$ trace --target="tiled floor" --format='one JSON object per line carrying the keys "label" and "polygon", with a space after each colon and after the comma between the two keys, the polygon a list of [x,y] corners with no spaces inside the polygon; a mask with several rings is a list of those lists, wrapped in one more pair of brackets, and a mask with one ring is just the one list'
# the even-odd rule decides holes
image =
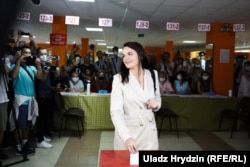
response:
{"label": "tiled floor", "polygon": [[[114,131],[98,131],[100,130],[92,131],[89,130],[84,133],[81,139],[77,136],[72,136],[68,138],[69,134],[65,134],[59,139],[58,137],[54,137],[51,143],[55,146],[51,149],[45,149],[37,148],[35,156],[29,156],[29,161],[23,162],[13,166],[24,167],[84,167],[98,167],[99,154],[100,150],[109,150],[113,148],[113,141]],[[201,146],[189,135],[185,132],[180,132],[180,138],[177,138],[176,133],[162,132],[161,136],[159,139],[160,150],[165,150],[203,150]],[[250,150],[250,139],[247,138],[247,132],[238,132],[234,134],[233,139],[229,139],[229,132],[213,132],[213,134],[217,136],[226,143],[232,147],[236,150]],[[9,149],[10,150],[5,150],[10,157],[7,161],[3,161],[3,165],[5,165],[22,160],[22,157],[13,155],[13,150]]]}

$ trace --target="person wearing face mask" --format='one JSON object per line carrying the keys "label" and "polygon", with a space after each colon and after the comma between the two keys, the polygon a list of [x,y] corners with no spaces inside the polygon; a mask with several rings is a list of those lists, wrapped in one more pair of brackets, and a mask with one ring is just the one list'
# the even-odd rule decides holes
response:
{"label": "person wearing face mask", "polygon": [[100,71],[100,73],[99,71],[94,82],[92,85],[94,86],[91,87],[91,91],[98,93],[100,93],[104,92],[109,93],[111,90],[111,86],[110,81],[106,79],[104,71]]}
{"label": "person wearing face mask", "polygon": [[173,87],[172,86],[168,79],[167,73],[164,71],[160,71],[159,74],[159,79],[160,93],[163,94],[170,94],[174,93]]}
{"label": "person wearing face mask", "polygon": [[73,72],[71,75],[71,78],[69,82],[70,84],[70,91],[77,92],[83,92],[84,90],[84,86],[83,81],[79,79],[79,74],[77,72]]}
{"label": "person wearing face mask", "polygon": [[238,97],[241,98],[245,96],[250,97],[250,61],[245,61],[243,66],[243,70],[240,76],[239,81]]}
{"label": "person wearing face mask", "polygon": [[211,79],[209,77],[209,73],[207,71],[203,71],[201,74],[201,77],[197,84],[197,89],[199,94],[212,94],[212,92],[213,92]]}
{"label": "person wearing face mask", "polygon": [[161,60],[157,66],[157,70],[160,72],[161,71],[165,71],[169,77],[169,80],[172,84],[174,81],[174,68],[175,70],[174,66],[175,66],[174,62],[170,60],[170,53],[168,52],[164,52],[161,56]]}
{"label": "person wearing face mask", "polygon": [[201,67],[201,62],[199,60],[195,60],[194,62],[194,66],[192,67],[190,75],[191,79],[190,83],[191,81],[191,89],[192,93],[197,94],[198,94],[197,85],[198,81],[200,80],[202,71],[204,71]]}
{"label": "person wearing face mask", "polygon": [[53,116],[54,118],[53,109],[53,98],[54,100],[53,92],[51,86],[51,81],[54,76],[52,71],[50,69],[50,60],[48,56],[47,49],[45,48],[38,48],[36,52],[37,52],[37,57],[40,59],[43,72],[47,75],[42,80],[38,80],[38,78],[35,82],[35,87],[37,102],[38,102],[39,114],[37,121],[36,127],[37,131],[37,147],[40,148],[51,148],[54,146],[48,142],[52,140],[48,137],[52,137],[52,131],[54,130],[53,125]]}
{"label": "person wearing face mask", "polygon": [[118,56],[118,47],[114,46],[116,47],[113,47],[113,55],[111,56],[109,61],[111,65],[113,75],[114,75],[120,72],[120,66],[122,62],[122,58]]}
{"label": "person wearing face mask", "polygon": [[176,79],[174,83],[174,89],[176,94],[180,94],[182,95],[186,94],[190,94],[191,92],[188,80],[187,81],[186,72],[184,71],[179,71],[178,73],[177,71]]}
{"label": "person wearing face mask", "polygon": [[[35,152],[35,148],[31,146],[28,140],[29,135],[29,131],[32,125],[34,125],[36,119],[38,115],[37,99],[35,89],[35,78],[39,79],[43,79],[45,77],[45,73],[42,71],[41,62],[39,58],[35,58],[35,66],[31,65],[28,65],[27,60],[28,57],[31,57],[31,51],[29,47],[24,47],[21,49],[21,53],[17,58],[14,64],[11,65],[10,69],[10,73],[13,80],[14,98],[15,96],[14,105],[16,115],[17,127],[10,125],[10,130],[16,130],[20,132],[18,136],[16,132],[16,155],[33,155]],[[21,137],[21,141],[19,140]]]}

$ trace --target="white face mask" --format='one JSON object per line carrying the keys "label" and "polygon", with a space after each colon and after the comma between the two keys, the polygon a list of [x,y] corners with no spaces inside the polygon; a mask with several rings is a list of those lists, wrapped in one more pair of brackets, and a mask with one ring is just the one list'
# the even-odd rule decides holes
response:
{"label": "white face mask", "polygon": [[118,52],[116,51],[112,52],[115,54],[113,55],[118,55]]}
{"label": "white face mask", "polygon": [[183,66],[186,67],[187,66],[187,62],[185,61],[183,61]]}
{"label": "white face mask", "polygon": [[166,80],[164,77],[160,77],[160,82],[162,82]]}
{"label": "white face mask", "polygon": [[180,75],[178,75],[177,78],[178,80],[182,80],[182,76]]}
{"label": "white face mask", "polygon": [[79,79],[79,77],[72,77],[72,81],[75,82],[77,82]]}
{"label": "white face mask", "polygon": [[41,62],[46,62],[47,60],[47,55],[45,53],[44,55],[40,55],[40,58]]}
{"label": "white face mask", "polygon": [[207,76],[202,76],[203,80],[206,80],[210,77]]}

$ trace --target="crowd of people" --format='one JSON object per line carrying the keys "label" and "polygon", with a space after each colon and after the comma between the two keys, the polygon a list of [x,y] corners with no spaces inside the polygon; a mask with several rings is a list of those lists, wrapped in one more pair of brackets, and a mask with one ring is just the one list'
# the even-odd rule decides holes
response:
{"label": "crowd of people", "polygon": [[170,60],[170,56],[169,52],[164,52],[161,56],[160,63],[156,64],[155,68],[159,73],[160,86],[160,90],[161,94],[178,94],[182,95],[193,94],[198,94],[209,95],[213,94],[212,69],[211,60],[208,60],[204,66],[203,65],[201,56],[197,58],[190,59],[181,57],[179,54],[176,54],[172,61]]}
{"label": "crowd of people", "polygon": [[[21,37],[19,34],[14,49],[11,49],[12,55],[9,53],[10,49],[6,49],[6,54],[1,61],[0,90],[1,95],[0,100],[0,122],[0,145],[8,125],[10,130],[15,130],[16,155],[31,155],[35,153],[35,148],[52,148],[53,146],[50,142],[54,128],[53,123],[53,112],[54,94],[61,91],[76,92],[82,93],[86,92],[87,84],[90,84],[90,92],[103,93],[111,93],[114,85],[114,76],[121,74],[124,83],[128,78],[128,69],[130,58],[125,60],[125,57],[129,57],[131,53],[123,51],[122,57],[118,55],[119,48],[115,46],[109,55],[102,51],[96,51],[97,60],[95,61],[92,50],[83,56],[78,53],[77,46],[74,46],[72,51],[66,63],[61,67],[57,67],[57,64],[52,63],[53,56],[49,55],[47,48],[37,47],[32,35],[30,33],[30,46],[23,45],[19,42]],[[165,52],[161,55],[159,63],[155,57],[146,57],[149,60],[147,68],[153,68],[157,73],[157,83],[159,83],[159,90],[160,94],[182,94],[180,95],[192,94],[213,95],[213,75],[212,71],[213,65],[211,60],[204,61],[204,53],[202,52],[198,58],[190,59],[182,57],[177,53],[171,61],[169,52]],[[250,62],[245,60],[240,69],[237,68],[237,77],[235,77],[235,83],[237,83],[237,95],[242,96],[250,96],[249,84]],[[35,126],[37,142],[35,147],[31,145],[29,141],[30,130],[34,129]],[[0,149],[0,159],[5,159],[9,157]],[[129,46],[124,47],[137,51],[133,46],[138,43],[127,43]],[[12,121],[8,122],[6,117],[12,117]],[[146,55],[141,55],[137,52],[142,60]],[[134,145],[134,141],[127,142]],[[161,106],[159,102],[155,107]],[[151,105],[150,109],[155,109]],[[131,148],[134,152],[136,148]],[[140,59],[141,63],[145,62]]]}
{"label": "crowd of people", "polygon": [[[37,46],[32,34],[29,35],[29,42],[22,41],[21,31],[18,31],[18,35],[14,45],[6,45],[4,54],[1,58],[0,84],[0,91],[1,95],[0,100],[0,123],[0,146],[5,145],[14,144],[4,139],[8,138],[12,138],[14,142],[15,155],[31,155],[35,154],[36,148],[53,148],[51,142],[55,128],[53,123],[55,106],[55,102],[54,95],[61,91],[85,93],[87,84],[90,84],[91,92],[102,93],[110,93],[113,75],[119,72],[120,65],[123,60],[118,55],[118,47],[113,47],[113,54],[108,55],[104,52],[98,50],[96,53],[98,60],[94,62],[93,52],[89,52],[84,56],[79,55],[77,47],[73,47],[71,54],[66,63],[61,67],[57,67],[58,61],[56,56],[50,55],[47,48]],[[0,160],[8,159],[8,155],[4,153],[4,149],[0,148]],[[34,140],[35,137],[35,143],[30,139],[31,135]],[[5,143],[2,143],[3,139]]]}

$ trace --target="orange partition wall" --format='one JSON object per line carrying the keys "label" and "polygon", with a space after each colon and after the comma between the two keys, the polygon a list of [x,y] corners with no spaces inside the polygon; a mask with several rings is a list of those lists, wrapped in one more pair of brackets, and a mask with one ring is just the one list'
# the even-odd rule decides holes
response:
{"label": "orange partition wall", "polygon": [[83,56],[87,54],[89,50],[89,39],[87,38],[81,38],[81,47],[82,45],[81,55]]}
{"label": "orange partition wall", "polygon": [[173,41],[166,41],[165,46],[166,49],[164,50],[170,53],[170,60],[173,60],[174,54],[174,45]]}
{"label": "orange partition wall", "polygon": [[[54,16],[53,19],[52,29],[52,33],[59,34],[66,34],[67,37],[67,25],[65,23],[65,16]],[[52,54],[54,55],[58,55],[60,58],[58,66],[60,67],[64,65],[66,62],[67,47],[67,43],[66,45],[51,45],[52,50]]]}
{"label": "orange partition wall", "polygon": [[155,47],[145,46],[145,48],[144,48],[146,52],[149,56],[155,56],[157,60],[158,63],[160,60],[160,58],[161,54],[165,51],[160,47]]}
{"label": "orange partition wall", "polygon": [[[223,32],[222,33],[221,28],[224,24],[225,23],[212,23],[211,26],[211,31],[206,33],[206,42],[207,44],[212,43],[214,44],[213,67],[213,81],[214,89],[215,93],[224,95],[228,95],[228,91],[233,89],[233,80],[234,62],[234,58],[235,36],[235,32],[231,31],[227,32]],[[232,27],[232,24],[230,24],[230,27]]]}

